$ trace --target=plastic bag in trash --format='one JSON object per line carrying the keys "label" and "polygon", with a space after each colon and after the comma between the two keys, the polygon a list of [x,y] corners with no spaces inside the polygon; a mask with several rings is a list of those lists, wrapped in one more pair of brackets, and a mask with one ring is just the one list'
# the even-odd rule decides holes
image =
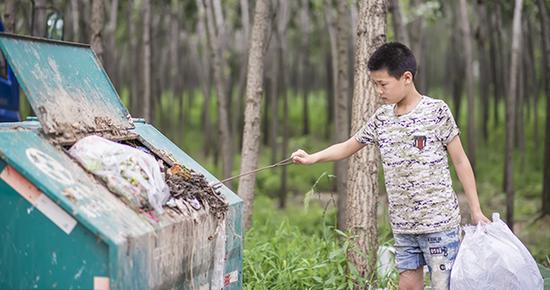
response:
{"label": "plastic bag in trash", "polygon": [[536,263],[527,249],[500,218],[498,214],[493,213],[493,222],[485,225],[469,226],[465,228],[465,235],[453,266],[450,285],[451,290],[467,290],[477,289],[490,290],[525,289],[536,290],[543,289],[543,280]]}
{"label": "plastic bag in trash", "polygon": [[81,139],[70,148],[69,152],[75,159],[81,163],[83,167],[106,182],[108,188],[112,191],[128,201],[132,205],[139,208],[147,208],[151,207],[159,214],[163,213],[162,207],[170,196],[169,188],[165,182],[160,170],[159,165],[154,157],[142,151],[129,146],[110,141],[101,137],[92,135]]}

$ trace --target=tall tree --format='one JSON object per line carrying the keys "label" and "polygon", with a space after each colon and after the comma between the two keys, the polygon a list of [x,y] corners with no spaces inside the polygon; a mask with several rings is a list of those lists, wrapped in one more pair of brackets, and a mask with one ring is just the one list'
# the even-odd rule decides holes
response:
{"label": "tall tree", "polygon": [[143,116],[148,122],[152,122],[151,103],[152,86],[151,81],[152,81],[151,72],[151,61],[152,57],[151,52],[151,4],[150,0],[143,0],[142,4],[143,14],[143,37],[142,41],[143,57],[143,65],[142,69],[143,75],[142,83],[143,87],[142,91],[142,95]]}
{"label": "tall tree", "polygon": [[471,35],[470,22],[468,18],[468,8],[466,0],[460,0],[459,4],[460,16],[460,23],[462,35],[462,39],[466,74],[466,89],[468,100],[467,129],[468,156],[472,167],[475,171],[476,166],[475,143],[475,131],[476,127],[475,122],[475,101],[474,90],[473,67],[472,36]]}
{"label": "tall tree", "polygon": [[395,40],[409,46],[410,42],[407,30],[406,29],[406,25],[404,21],[400,4],[400,0],[391,0],[389,9],[392,15],[392,20],[394,36]]}
{"label": "tall tree", "polygon": [[72,35],[73,39],[71,39],[75,42],[79,42],[80,40],[80,33],[79,26],[80,28],[79,21],[80,23],[79,4],[79,0],[71,0],[70,4],[71,10],[71,14],[72,22],[71,20],[72,28]]}
{"label": "tall tree", "polygon": [[515,0],[512,37],[512,43],[511,58],[509,74],[509,87],[506,105],[506,135],[505,154],[504,177],[504,186],[506,194],[507,214],[507,224],[513,231],[514,197],[513,168],[513,159],[516,107],[516,98],[519,66],[521,51],[521,28],[522,0]]}
{"label": "tall tree", "polygon": [[[457,125],[461,126],[460,113],[461,111],[462,95],[464,84],[464,73],[465,75],[463,56],[462,50],[449,49],[447,52],[447,71],[452,71],[450,78],[450,89],[454,106],[454,110],[453,114],[456,118]],[[450,47],[457,47],[462,43],[461,39],[459,14],[456,5],[456,1],[453,1],[446,6],[451,17],[451,28],[453,31],[450,35]]]}
{"label": "tall tree", "polygon": [[304,135],[308,135],[310,130],[309,117],[309,92],[310,86],[307,80],[309,75],[310,69],[309,41],[309,37],[311,30],[309,4],[309,0],[301,0],[301,7],[299,16],[300,20],[300,28],[302,35],[300,43],[301,47],[300,52],[299,75],[300,73],[300,84],[302,92],[303,107],[302,116],[302,131]]}
{"label": "tall tree", "polygon": [[239,43],[242,48],[239,49],[240,53],[239,57],[240,59],[240,63],[238,85],[238,94],[236,97],[235,112],[232,119],[232,128],[234,128],[235,136],[238,136],[236,149],[242,146],[242,132],[244,125],[244,106],[243,106],[246,87],[246,70],[248,58],[248,49],[247,45],[249,41],[250,33],[250,19],[249,0],[240,0],[241,22],[242,28],[242,40],[238,40],[235,42]]}
{"label": "tall tree", "polygon": [[46,28],[47,6],[47,1],[45,0],[34,0],[34,19],[31,20],[32,26],[32,30],[31,34],[34,36],[42,37],[46,37]]}
{"label": "tall tree", "polygon": [[102,33],[104,26],[104,15],[105,11],[104,6],[104,0],[93,0],[92,4],[92,8],[91,37],[90,42],[92,48],[99,59],[103,62],[103,37]]}
{"label": "tall tree", "polygon": [[501,92],[498,95],[499,100],[495,100],[494,114],[495,126],[497,126],[500,124],[498,110],[499,107],[498,104],[501,99],[506,99],[507,95],[508,85],[508,81],[506,78],[506,74],[505,72],[507,67],[505,54],[505,48],[503,44],[503,27],[502,5],[501,1],[492,1],[493,6],[494,22],[494,30],[492,34],[494,35],[496,48],[495,50],[497,59],[497,74],[498,84],[496,84],[496,88]]}
{"label": "tall tree", "polygon": [[[493,89],[493,103],[492,101],[493,109],[493,123],[495,127],[498,122],[498,103],[502,95],[502,84],[499,82],[500,80],[499,63],[500,57],[496,54],[501,52],[497,43],[497,38],[496,33],[488,33],[489,39],[489,53],[490,71],[491,81]],[[493,13],[493,7],[494,3],[492,1],[487,3],[487,9],[485,9],[485,17],[479,20],[484,19],[486,20],[484,24],[488,25],[487,30],[491,32],[495,31],[497,26],[496,22],[497,20],[496,13]]]}
{"label": "tall tree", "polygon": [[[226,88],[226,83],[225,70],[227,66],[224,57],[224,40],[225,36],[223,28],[223,20],[219,16],[221,13],[217,7],[219,5],[214,5],[216,0],[203,0],[203,4],[206,12],[206,16],[208,41],[214,62],[214,77],[216,85],[218,112],[218,129],[220,138],[219,142],[222,162],[223,175],[225,179],[231,175],[233,154],[230,126],[230,121],[228,111],[228,98]],[[214,12],[218,18],[215,20]]]}
{"label": "tall tree", "polygon": [[[245,125],[243,135],[242,157],[241,164],[241,172],[247,172],[256,169],[259,154],[260,140],[260,109],[263,92],[263,85],[264,69],[263,62],[267,45],[267,37],[270,19],[270,0],[257,0],[254,15],[254,21],[250,40],[246,94]],[[243,198],[245,204],[244,215],[245,227],[249,228],[251,224],[256,175],[251,173],[250,175],[242,176],[239,180],[238,195]]]}
{"label": "tall tree", "polygon": [[121,64],[118,58],[116,43],[116,32],[118,17],[118,12],[119,0],[112,0],[110,5],[109,14],[109,19],[105,29],[106,49],[104,65],[106,68],[109,75],[115,86],[115,87],[120,88],[119,80],[118,75],[118,69]]}
{"label": "tall tree", "polygon": [[279,104],[280,82],[279,74],[281,62],[277,59],[280,57],[279,53],[281,44],[278,33],[278,24],[281,18],[279,14],[278,4],[277,1],[272,1],[272,5],[276,15],[276,19],[273,21],[272,26],[276,37],[270,41],[270,50],[269,48],[271,58],[270,67],[270,72],[268,77],[270,81],[269,86],[270,91],[267,96],[269,101],[265,104],[269,103],[269,111],[265,111],[270,117],[268,142],[271,150],[271,163],[275,163],[278,156],[278,145],[279,121]]}
{"label": "tall tree", "polygon": [[417,72],[415,76],[415,83],[420,92],[424,94],[426,93],[427,77],[427,61],[425,61],[425,55],[423,47],[423,43],[425,42],[425,38],[426,25],[425,16],[418,11],[423,7],[423,0],[411,0],[409,6],[409,10],[413,10],[414,16],[413,20],[409,24],[409,34],[410,46],[416,58],[417,63],[418,67]]}
{"label": "tall tree", "polygon": [[[350,25],[350,13],[348,1],[337,1],[336,48],[337,46],[336,81],[335,108],[334,114],[335,118],[335,127],[334,142],[337,143],[343,142],[349,138],[349,117],[348,108],[349,90],[348,67],[348,55],[349,57],[348,42],[350,37],[350,33],[349,29]],[[343,229],[345,221],[347,168],[348,164],[347,160],[340,160],[335,163],[335,167],[338,198],[338,228]]]}
{"label": "tall tree", "polygon": [[210,117],[211,84],[211,70],[210,55],[206,30],[206,22],[204,5],[202,4],[202,0],[196,0],[196,4],[198,8],[198,17],[196,29],[196,33],[199,39],[197,43],[198,49],[201,52],[199,61],[200,63],[198,71],[199,74],[201,90],[204,98],[203,107],[201,113],[201,128],[204,133],[204,144],[205,144],[203,152],[207,158],[210,154],[213,141],[212,131]]}
{"label": "tall tree", "polygon": [[242,17],[241,18],[241,23],[243,27],[243,30],[245,37],[248,43],[248,38],[250,34],[250,25],[249,6],[249,1],[247,0],[240,0],[240,9]]}
{"label": "tall tree", "polygon": [[[361,253],[349,252],[349,258],[363,277],[371,277],[375,270],[377,243],[377,217],[376,213],[378,192],[378,172],[379,154],[375,147],[369,146],[353,156],[349,162],[347,189],[348,193],[346,219],[346,226],[357,238],[355,242]],[[356,30],[355,55],[355,69],[352,116],[352,132],[357,132],[360,128],[376,110],[378,103],[374,85],[369,81],[367,63],[369,56],[381,45],[386,41],[386,24],[387,2],[383,0],[360,0],[358,23]]]}
{"label": "tall tree", "polygon": [[4,15],[4,19],[5,31],[8,32],[13,33],[15,32],[15,28],[16,20],[15,22],[16,12],[16,7],[17,1],[13,0],[6,0],[5,5]]}
{"label": "tall tree", "polygon": [[538,7],[540,16],[542,39],[543,72],[546,98],[546,126],[544,146],[545,149],[543,178],[544,182],[543,186],[542,203],[542,215],[550,215],[550,20],[548,14],[546,5],[544,0],[537,0]]}
{"label": "tall tree", "polygon": [[482,117],[481,124],[483,133],[482,137],[486,142],[487,140],[489,132],[488,128],[489,114],[489,109],[490,81],[489,58],[487,54],[487,41],[488,35],[487,24],[481,20],[485,19],[486,11],[486,5],[485,1],[478,1],[475,9],[477,16],[477,27],[475,37],[478,49],[480,68],[479,90],[482,107]]}
{"label": "tall tree", "polygon": [[[278,92],[283,101],[283,119],[282,134],[283,143],[281,147],[281,154],[283,159],[287,158],[288,152],[289,129],[288,126],[288,99],[287,86],[288,82],[287,65],[288,46],[287,35],[288,26],[290,13],[289,8],[289,3],[283,0],[278,3],[276,27],[276,36],[278,44],[277,59],[279,69],[278,72],[278,85],[280,88]],[[287,167],[283,166],[281,170],[282,175],[281,184],[281,189],[279,193],[279,208],[283,208],[286,207],[287,193],[287,182],[288,178],[287,173]]]}
{"label": "tall tree", "polygon": [[129,72],[125,75],[130,78],[127,81],[130,87],[130,92],[131,108],[133,113],[139,115],[143,113],[140,104],[141,103],[140,98],[141,93],[140,90],[140,83],[141,76],[137,77],[131,77],[134,72],[139,72],[140,65],[142,62],[142,58],[139,54],[140,49],[139,44],[140,35],[137,32],[137,25],[139,18],[139,11],[138,2],[135,0],[128,0],[127,7],[127,23],[130,52],[127,56],[129,64],[127,68]]}
{"label": "tall tree", "polygon": [[[324,16],[326,29],[328,34],[329,44],[329,52],[327,58],[327,110],[327,127],[330,127],[334,120],[334,101],[336,93],[337,74],[335,72],[337,64],[336,26],[335,20],[336,16],[333,8],[333,4],[331,0],[325,0],[324,5]],[[330,130],[325,130],[327,131],[326,135],[330,137]]]}
{"label": "tall tree", "polygon": [[174,64],[177,64],[180,57],[179,53],[181,48],[180,41],[180,21],[179,23],[180,15],[180,1],[172,0],[171,3],[171,10],[169,14],[170,29],[170,33],[171,37],[169,41],[169,47],[170,63],[173,64],[169,66],[170,88],[175,96],[179,98],[181,97],[183,89],[182,87],[183,81],[180,71],[180,66]]}

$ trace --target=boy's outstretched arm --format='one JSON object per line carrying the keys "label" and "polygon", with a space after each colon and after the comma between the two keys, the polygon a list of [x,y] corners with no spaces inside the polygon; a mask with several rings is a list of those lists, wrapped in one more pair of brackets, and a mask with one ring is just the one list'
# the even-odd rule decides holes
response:
{"label": "boy's outstretched arm", "polygon": [[447,149],[460,181],[462,183],[470,209],[471,215],[471,220],[472,224],[485,223],[491,222],[484,215],[481,210],[476,187],[475,177],[468,158],[465,153],[458,135],[451,140],[447,146]]}
{"label": "boy's outstretched arm", "polygon": [[351,138],[344,142],[335,144],[323,150],[313,154],[309,154],[303,150],[298,150],[294,152],[291,156],[294,163],[299,164],[312,164],[320,162],[341,160],[347,158],[365,146],[366,145],[359,143],[356,139],[354,135]]}

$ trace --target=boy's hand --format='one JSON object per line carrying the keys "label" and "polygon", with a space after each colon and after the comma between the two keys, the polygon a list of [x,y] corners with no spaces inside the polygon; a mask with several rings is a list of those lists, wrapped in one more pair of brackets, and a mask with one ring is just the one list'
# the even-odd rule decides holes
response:
{"label": "boy's hand", "polygon": [[471,220],[472,224],[476,225],[480,223],[483,224],[487,224],[491,222],[488,218],[484,216],[484,215],[481,211],[471,212]]}
{"label": "boy's hand", "polygon": [[295,151],[291,156],[293,163],[298,164],[302,164],[306,165],[315,163],[316,162],[312,156],[303,150],[299,149],[300,150]]}

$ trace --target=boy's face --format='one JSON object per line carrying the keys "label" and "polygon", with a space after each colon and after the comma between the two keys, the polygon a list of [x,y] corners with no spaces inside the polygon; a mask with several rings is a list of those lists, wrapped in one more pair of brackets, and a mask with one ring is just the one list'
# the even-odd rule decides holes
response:
{"label": "boy's face", "polygon": [[370,71],[369,73],[371,80],[375,83],[376,91],[379,96],[385,104],[394,104],[399,102],[406,96],[412,82],[412,74],[407,71],[398,79],[388,74],[387,68],[382,70]]}

